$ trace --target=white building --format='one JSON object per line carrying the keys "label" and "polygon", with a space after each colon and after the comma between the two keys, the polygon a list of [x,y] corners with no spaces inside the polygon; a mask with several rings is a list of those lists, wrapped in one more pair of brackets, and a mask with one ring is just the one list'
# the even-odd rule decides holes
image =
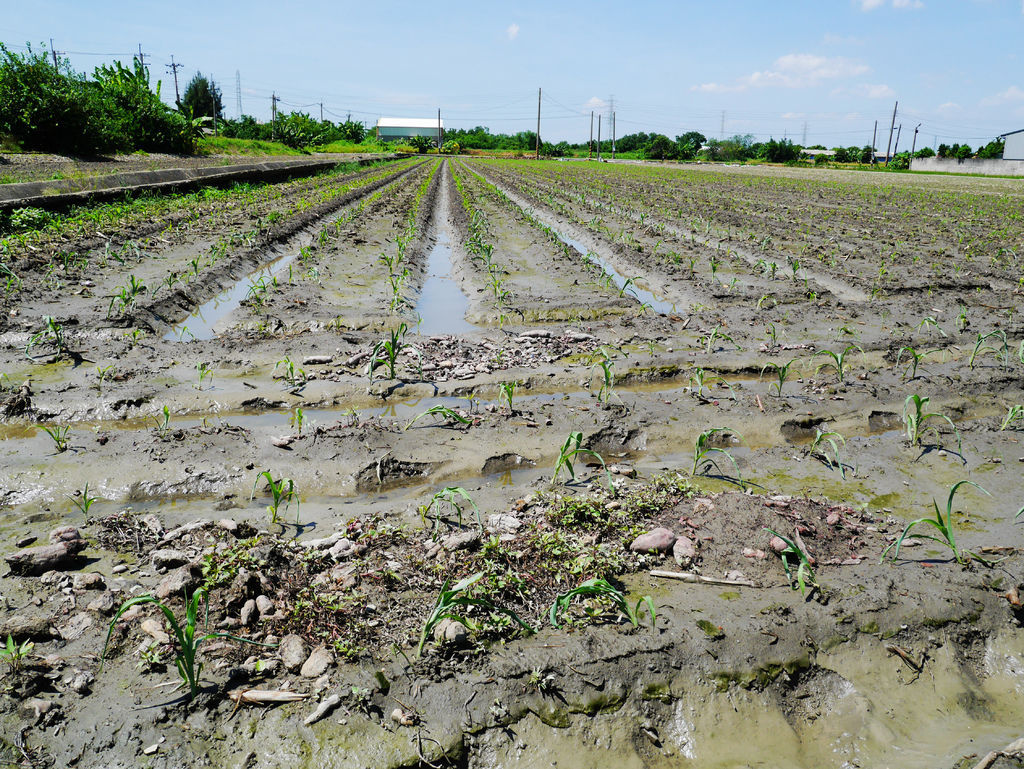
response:
{"label": "white building", "polygon": [[443,122],[439,119],[426,118],[422,119],[414,118],[392,118],[380,117],[376,125],[376,136],[384,141],[407,141],[416,136],[424,136],[431,139],[440,147],[440,142],[443,138]]}
{"label": "white building", "polygon": [[1020,160],[1024,161],[1024,128],[1016,131],[1001,135],[1005,142],[1003,153],[1003,160]]}

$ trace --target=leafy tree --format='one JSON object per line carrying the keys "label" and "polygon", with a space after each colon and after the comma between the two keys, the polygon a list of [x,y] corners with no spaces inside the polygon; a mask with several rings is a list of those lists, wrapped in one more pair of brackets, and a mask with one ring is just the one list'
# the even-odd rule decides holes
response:
{"label": "leafy tree", "polygon": [[186,87],[180,106],[191,110],[191,114],[195,117],[209,117],[223,120],[223,107],[221,91],[212,80],[197,72]]}
{"label": "leafy tree", "polygon": [[935,151],[930,147],[926,146],[919,150],[914,153],[914,158],[927,158],[935,156]]}
{"label": "leafy tree", "polygon": [[680,159],[689,160],[694,159],[707,140],[704,135],[696,131],[689,131],[680,136],[676,136],[677,154]]}
{"label": "leafy tree", "polygon": [[651,137],[650,143],[644,149],[644,153],[647,158],[658,159],[670,159],[676,156],[676,145],[668,137],[661,134],[656,134]]}
{"label": "leafy tree", "polygon": [[430,137],[420,135],[418,136],[414,136],[410,139],[409,144],[416,149],[417,153],[425,153],[433,146],[434,142]]}
{"label": "leafy tree", "polygon": [[798,147],[793,144],[791,140],[785,139],[781,141],[777,141],[772,138],[761,146],[758,153],[758,156],[770,162],[779,163],[784,163],[794,161],[799,157],[800,151]]}
{"label": "leafy tree", "polygon": [[338,131],[341,139],[354,143],[361,143],[364,139],[366,135],[366,130],[362,123],[349,120],[339,126]]}
{"label": "leafy tree", "polygon": [[863,164],[869,164],[873,162],[874,158],[874,149],[870,145],[866,145],[860,150],[859,162]]}
{"label": "leafy tree", "polygon": [[643,151],[650,142],[653,137],[643,132],[636,132],[638,133],[628,134],[617,139],[616,144],[617,151],[624,153]]}
{"label": "leafy tree", "polygon": [[977,157],[981,159],[997,159],[1002,157],[1005,143],[1003,139],[997,139],[992,141],[980,148],[977,153]]}
{"label": "leafy tree", "polygon": [[937,152],[939,158],[945,158],[950,156],[950,149],[949,145],[943,143],[938,146],[938,154]]}
{"label": "leafy tree", "polygon": [[959,160],[967,159],[972,156],[973,152],[970,146],[966,144],[961,145],[954,145],[955,149],[954,156]]}
{"label": "leafy tree", "polygon": [[890,160],[889,167],[896,170],[908,170],[910,166],[910,156],[909,152],[902,152],[893,156]]}

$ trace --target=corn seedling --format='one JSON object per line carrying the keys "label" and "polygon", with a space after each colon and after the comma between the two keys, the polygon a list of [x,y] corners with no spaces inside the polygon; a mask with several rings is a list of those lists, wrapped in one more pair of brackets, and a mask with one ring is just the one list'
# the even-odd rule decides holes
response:
{"label": "corn seedling", "polygon": [[[845,446],[845,439],[841,434],[835,431],[823,431],[816,428],[816,436],[808,448],[808,455],[817,458],[831,469],[839,469],[841,476],[845,481],[845,468],[842,461],[839,445]],[[831,448],[831,457],[827,451]]]}
{"label": "corn seedling", "polygon": [[591,369],[597,368],[601,370],[602,374],[602,383],[597,396],[599,401],[606,403],[613,393],[614,385],[614,361],[608,349],[602,346],[592,355],[592,360],[598,359],[590,365]]}
{"label": "corn seedling", "polygon": [[[792,540],[765,526],[765,530],[780,539],[786,544],[786,548],[780,552],[785,572],[793,590],[799,589],[804,596],[807,586],[818,588],[808,554]],[[797,563],[797,570],[795,576],[792,572],[790,558],[795,558]]]}
{"label": "corn seedling", "polygon": [[1024,421],[1024,405],[1016,404],[1009,408],[1007,413],[1000,426],[1000,431],[1004,431],[1011,428],[1019,422]]}
{"label": "corn seedling", "polygon": [[[969,358],[969,366],[973,369],[975,365],[975,361],[978,356],[988,352],[990,352],[1005,363],[1009,361],[1009,350],[1005,332],[1001,330],[996,330],[983,335],[982,333],[977,334],[976,344]],[[991,337],[1001,341],[1001,346],[994,346],[985,344]]]}
{"label": "corn seedling", "polygon": [[265,480],[270,492],[272,503],[266,508],[270,516],[270,523],[276,524],[282,508],[286,511],[293,499],[296,503],[296,525],[299,525],[299,502],[293,479],[287,478],[282,478],[275,481],[269,471],[263,471],[255,479],[251,493],[250,500],[255,498],[257,486],[261,479]]}
{"label": "corn seedling", "polygon": [[716,343],[720,340],[726,341],[736,346],[737,351],[743,349],[736,344],[733,338],[728,334],[721,330],[721,326],[717,326],[708,334],[700,338],[705,350],[706,354],[711,354],[716,348]]}
{"label": "corn seedling", "polygon": [[905,401],[902,418],[905,426],[907,438],[912,445],[919,445],[926,431],[931,430],[938,440],[940,436],[937,428],[933,425],[928,425],[929,420],[939,420],[944,421],[950,425],[957,437],[958,443],[958,450],[962,450],[962,441],[960,433],[956,426],[950,418],[938,412],[929,412],[927,409],[930,398],[912,394]]}
{"label": "corn seedling", "polygon": [[960,307],[959,313],[955,321],[956,328],[960,333],[964,332],[970,323],[968,318],[966,306],[962,305]]}
{"label": "corn seedling", "polygon": [[445,579],[434,605],[423,626],[417,650],[419,656],[422,656],[424,646],[441,620],[448,619],[458,622],[471,631],[476,629],[476,624],[465,614],[465,610],[476,607],[492,612],[499,612],[506,615],[530,634],[535,633],[534,629],[519,617],[514,611],[497,605],[487,598],[473,597],[470,593],[473,586],[485,575],[482,571],[458,581],[454,586],[450,586],[450,581]]}
{"label": "corn seedling", "polygon": [[913,347],[907,346],[899,348],[895,368],[899,368],[906,353],[908,365],[903,373],[902,378],[904,382],[915,380],[918,376],[918,368],[927,355],[934,353],[936,350],[920,352],[919,354]]}
{"label": "corn seedling", "polygon": [[[954,498],[959,488],[965,484],[973,486],[985,494],[991,496],[984,488],[970,480],[960,480],[951,487],[947,500],[945,514],[940,509],[933,497],[934,517],[923,517],[910,522],[896,541],[892,543],[883,550],[880,560],[880,564],[893,547],[893,561],[898,557],[901,546],[906,538],[933,541],[948,548],[958,564],[965,564],[972,556],[988,563],[971,551],[961,550],[956,541],[952,523],[953,506]],[[917,526],[932,526],[937,534],[911,533]]]}
{"label": "corn seedling", "polygon": [[149,417],[155,421],[155,429],[157,436],[161,439],[165,438],[169,430],[170,414],[169,407],[164,405],[161,412],[162,417],[153,416]]}
{"label": "corn seedling", "polygon": [[737,480],[742,484],[742,480],[738,466],[732,454],[726,449],[711,445],[715,434],[734,435],[742,441],[742,436],[737,432],[726,427],[714,427],[699,434],[695,441],[692,466],[690,472],[690,476],[696,476],[699,470],[705,474],[712,466],[720,473],[717,463],[711,457],[716,454],[722,455],[729,459],[734,468]]}
{"label": "corn seedling", "polygon": [[307,376],[304,369],[296,366],[289,356],[286,357],[276,362],[272,373],[272,377],[276,374],[279,368],[283,370],[280,378],[287,383],[292,390],[299,390],[307,383]]}
{"label": "corn seedling", "polygon": [[610,473],[601,455],[595,451],[581,447],[583,436],[581,431],[572,431],[568,436],[560,449],[554,470],[553,481],[556,481],[563,467],[569,475],[571,481],[575,481],[574,459],[580,455],[590,456],[598,461],[606,473],[609,489],[614,490]]}
{"label": "corn seedling", "polygon": [[503,382],[499,383],[499,404],[503,399],[509,408],[509,412],[513,414],[515,413],[513,406],[513,397],[518,383],[516,380],[511,382]]}
{"label": "corn seedling", "polygon": [[370,360],[367,366],[367,373],[372,383],[374,373],[378,367],[382,365],[386,366],[389,379],[396,379],[396,364],[398,355],[405,350],[413,351],[422,363],[422,355],[416,347],[405,343],[404,338],[407,331],[407,326],[403,321],[398,328],[391,331],[389,339],[382,339],[376,343],[371,353]]}
{"label": "corn seedling", "polygon": [[442,417],[446,422],[450,421],[465,425],[470,425],[471,421],[452,409],[441,404],[437,404],[425,410],[414,418],[403,428],[407,430],[418,420],[428,415],[438,417]]}
{"label": "corn seedling", "polygon": [[57,356],[63,355],[66,350],[64,331],[63,326],[51,316],[43,316],[43,322],[44,326],[43,330],[35,334],[30,338],[25,350],[25,356],[30,357],[29,353],[33,347],[44,342],[50,342],[56,349]]}
{"label": "corn seedling", "polygon": [[0,657],[7,664],[11,671],[17,673],[23,668],[24,662],[32,651],[34,647],[34,643],[27,639],[19,645],[14,640],[10,634],[8,634],[5,647],[0,647]]}
{"label": "corn seedling", "polygon": [[65,451],[69,448],[69,440],[70,426],[51,426],[39,425],[52,440],[55,447],[56,453],[61,453]]}
{"label": "corn seedling", "polygon": [[300,407],[296,407],[289,417],[289,422],[291,426],[295,428],[297,433],[301,435],[304,422],[304,410]]}
{"label": "corn seedling", "polygon": [[819,365],[815,372],[815,376],[824,368],[830,366],[834,368],[837,374],[840,383],[845,382],[847,356],[854,350],[858,351],[863,355],[863,349],[856,345],[849,345],[842,351],[837,353],[829,350],[821,350],[814,354],[815,357],[820,356],[828,356],[829,360]]}
{"label": "corn seedling", "polygon": [[77,492],[73,495],[67,495],[72,503],[83,516],[88,516],[90,510],[92,506],[98,498],[89,494],[89,485],[87,482],[83,489]]}
{"label": "corn seedling", "polygon": [[442,518],[442,507],[446,505],[458,518],[458,526],[462,529],[463,513],[463,507],[459,500],[460,498],[472,508],[481,531],[483,530],[483,525],[480,510],[467,491],[461,487],[446,487],[432,496],[428,503],[419,508],[422,521],[425,527],[427,518],[432,512],[434,520],[433,532],[436,537]]}
{"label": "corn seedling", "polygon": [[785,382],[788,379],[790,370],[797,359],[793,359],[784,364],[779,364],[772,362],[766,364],[761,371],[762,376],[767,369],[773,369],[776,376],[776,381],[772,383],[776,388],[778,397],[782,397],[782,389]]}
{"label": "corn seedling", "polygon": [[578,586],[556,597],[549,610],[549,620],[555,628],[560,628],[559,617],[568,610],[574,598],[581,597],[610,601],[615,608],[625,615],[634,627],[639,626],[640,616],[645,605],[650,616],[651,626],[655,627],[656,613],[652,597],[646,594],[632,607],[627,600],[625,594],[603,578],[595,578],[586,581]]}
{"label": "corn seedling", "polygon": [[212,384],[213,376],[213,370],[210,364],[206,362],[200,362],[196,364],[197,375],[198,375],[197,389],[202,390],[204,380],[209,378]]}
{"label": "corn seedling", "polygon": [[202,601],[207,601],[207,588],[200,588],[186,601],[184,619],[180,624],[172,610],[155,596],[147,594],[133,598],[123,603],[111,622],[101,658],[101,664],[104,660],[113,630],[120,617],[136,605],[153,604],[164,614],[177,646],[175,665],[183,683],[188,686],[190,699],[194,698],[199,688],[199,682],[203,665],[195,660],[201,643],[216,638],[226,638],[245,643],[263,646],[274,646],[223,632],[208,633],[197,636],[199,625],[199,606]]}
{"label": "corn seedling", "polygon": [[937,320],[933,316],[928,316],[921,321],[918,325],[918,330],[925,328],[934,328],[941,336],[946,337],[945,333],[938,324]]}

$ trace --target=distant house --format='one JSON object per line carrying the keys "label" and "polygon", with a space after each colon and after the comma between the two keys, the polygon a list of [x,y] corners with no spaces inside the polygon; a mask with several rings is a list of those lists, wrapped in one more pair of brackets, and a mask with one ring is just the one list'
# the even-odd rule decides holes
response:
{"label": "distant house", "polygon": [[376,125],[376,136],[383,141],[408,141],[417,136],[422,136],[430,138],[436,143],[443,139],[443,122],[437,119],[429,118],[392,118],[380,117]]}
{"label": "distant house", "polygon": [[1015,131],[1004,134],[999,138],[1004,138],[1005,144],[1003,154],[1003,160],[1024,160],[1024,129]]}

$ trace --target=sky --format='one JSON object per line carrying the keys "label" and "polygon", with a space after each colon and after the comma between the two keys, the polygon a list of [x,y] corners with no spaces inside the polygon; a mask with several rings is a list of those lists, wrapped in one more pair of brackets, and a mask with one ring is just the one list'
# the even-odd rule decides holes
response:
{"label": "sky", "polygon": [[82,73],[117,58],[128,63],[140,45],[165,100],[173,104],[174,84],[168,65],[177,61],[180,90],[197,71],[214,79],[222,91],[226,116],[237,116],[239,94],[243,113],[269,120],[272,93],[280,97],[283,111],[300,110],[336,121],[351,116],[372,125],[378,117],[435,117],[440,108],[446,127],[488,126],[493,133],[535,129],[538,89],[542,89],[541,134],[544,141],[587,141],[592,110],[602,115],[602,138],[609,136],[608,117],[614,103],[616,135],[653,131],[673,137],[693,129],[713,138],[743,134],[830,146],[869,145],[877,120],[880,147],[885,147],[896,101],[901,148],[907,149],[918,124],[917,146],[959,142],[978,146],[1005,132],[1024,128],[1024,0],[739,0],[611,3],[601,0],[532,2],[349,2],[341,0],[158,3],[151,0],[0,0],[0,41],[15,51],[55,47]]}

